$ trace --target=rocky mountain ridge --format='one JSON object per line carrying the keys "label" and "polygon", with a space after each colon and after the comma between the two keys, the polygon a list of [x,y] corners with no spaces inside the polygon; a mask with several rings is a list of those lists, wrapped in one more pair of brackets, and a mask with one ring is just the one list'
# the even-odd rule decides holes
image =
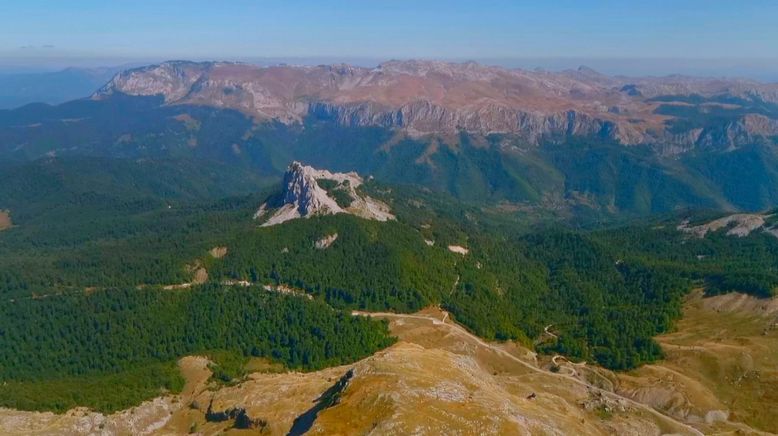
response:
{"label": "rocky mountain ridge", "polygon": [[778,229],[775,225],[774,214],[770,213],[766,214],[734,214],[725,216],[706,223],[690,226],[688,220],[683,222],[677,226],[678,230],[695,236],[699,238],[704,238],[707,234],[721,230],[726,230],[726,235],[731,236],[744,237],[758,230],[776,237],[778,237]]}
{"label": "rocky mountain ridge", "polygon": [[[592,136],[617,141],[625,145],[657,144],[674,153],[698,146],[734,147],[778,134],[778,85],[735,79],[698,78],[679,76],[633,78],[603,75],[585,67],[563,72],[531,71],[479,65],[473,62],[457,63],[412,60],[386,62],[374,68],[339,65],[262,67],[241,63],[175,61],[125,71],[119,74],[92,97],[98,99],[118,93],[140,96],[163,95],[166,104],[192,104],[234,109],[260,120],[275,120],[289,124],[301,122],[308,117],[331,120],[345,126],[378,126],[400,129],[413,136],[436,134],[455,134],[461,131],[480,134],[511,134],[532,145],[573,136]],[[691,110],[704,114],[724,111],[728,116],[726,121],[709,125],[673,127],[674,122],[685,118],[677,113]]]}
{"label": "rocky mountain ridge", "polygon": [[[284,175],[282,192],[280,196],[261,205],[253,218],[264,221],[261,225],[265,227],[279,224],[292,219],[323,215],[346,213],[373,220],[386,221],[394,218],[387,205],[366,195],[357,192],[357,188],[363,183],[363,179],[355,172],[345,173],[334,173],[324,170],[318,170],[295,161],[291,163]],[[328,189],[322,187],[326,182]]]}

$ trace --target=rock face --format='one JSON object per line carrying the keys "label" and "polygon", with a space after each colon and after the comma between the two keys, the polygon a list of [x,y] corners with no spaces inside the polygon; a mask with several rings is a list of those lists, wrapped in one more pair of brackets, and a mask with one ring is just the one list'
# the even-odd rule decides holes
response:
{"label": "rock face", "polygon": [[[334,173],[324,170],[318,170],[294,161],[288,168],[283,178],[283,190],[279,200],[263,203],[255,215],[255,219],[264,219],[262,226],[272,226],[295,218],[306,218],[317,215],[327,215],[346,213],[373,220],[384,221],[394,218],[387,205],[366,195],[357,192],[357,188],[363,183],[363,179],[356,173]],[[320,184],[326,182],[329,189],[324,189]]]}
{"label": "rock face", "polygon": [[707,223],[694,226],[689,226],[688,220],[683,222],[677,226],[677,230],[688,233],[700,238],[704,237],[709,233],[725,229],[727,236],[745,237],[757,230],[761,230],[778,238],[778,228],[772,224],[768,224],[767,220],[773,215],[747,214],[734,214],[711,221]]}
{"label": "rock face", "polygon": [[[297,123],[308,117],[329,119],[345,126],[379,126],[403,130],[411,135],[455,134],[461,131],[482,134],[496,133],[511,134],[530,144],[563,139],[570,136],[591,136],[618,141],[624,144],[658,144],[668,152],[677,152],[700,146],[732,147],[751,142],[756,138],[774,136],[778,130],[778,85],[742,80],[705,79],[676,76],[657,78],[631,78],[606,76],[584,67],[574,71],[553,72],[516,70],[479,65],[471,62],[462,64],[427,61],[390,61],[373,68],[354,67],[349,65],[260,67],[246,64],[218,63],[169,62],[122,72],[95,94],[93,98],[104,98],[115,93],[144,96],[161,95],[167,104],[193,104],[235,109],[261,120],[275,120],[284,123]],[[742,109],[728,125],[669,129],[676,110],[699,104],[699,111],[727,110],[752,104],[761,108],[752,112]],[[758,114],[766,104],[777,114],[771,118]],[[659,106],[672,106],[669,110],[658,111]]]}
{"label": "rock face", "polygon": [[314,244],[315,249],[323,250],[328,248],[338,239],[338,234],[334,232],[334,234],[326,236],[318,240]]}
{"label": "rock face", "polygon": [[300,216],[309,216],[315,214],[324,214],[339,213],[343,211],[334,200],[328,196],[326,191],[319,186],[315,177],[319,173],[314,168],[304,166],[298,162],[293,162],[285,174],[283,183],[284,187],[284,195],[283,202],[288,205],[294,205],[296,210]]}

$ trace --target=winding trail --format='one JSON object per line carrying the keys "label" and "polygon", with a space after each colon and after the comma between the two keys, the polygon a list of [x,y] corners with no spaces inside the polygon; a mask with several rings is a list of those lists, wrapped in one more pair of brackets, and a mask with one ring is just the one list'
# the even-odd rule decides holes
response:
{"label": "winding trail", "polygon": [[553,324],[549,324],[544,328],[544,332],[549,335],[555,339],[558,339],[558,336],[555,334],[550,332],[549,329],[549,328],[553,326]]}
{"label": "winding trail", "polygon": [[577,372],[572,368],[565,366],[560,365],[557,361],[558,358],[563,357],[559,355],[554,355],[551,360],[553,365],[555,365],[558,370],[560,371],[564,370],[569,371],[567,375],[574,377],[577,376]]}
{"label": "winding trail", "polygon": [[375,312],[353,311],[352,315],[360,316],[425,320],[430,321],[435,325],[444,325],[458,335],[466,338],[498,354],[508,358],[535,372],[554,377],[559,377],[586,387],[603,395],[621,400],[636,408],[644,411],[671,425],[679,427],[686,430],[691,434],[701,436],[705,435],[698,430],[686,424],[660,412],[653,408],[632,399],[587,383],[570,375],[545,371],[528,363],[509,353],[501,348],[489,343],[474,335],[461,326],[453,322],[445,323],[446,316],[441,320],[430,316],[407,314],[400,314],[385,312]]}
{"label": "winding trail", "polygon": [[455,281],[452,286],[449,293],[449,296],[453,295],[453,294],[456,289],[456,288],[460,281],[460,277],[459,273],[456,277]]}

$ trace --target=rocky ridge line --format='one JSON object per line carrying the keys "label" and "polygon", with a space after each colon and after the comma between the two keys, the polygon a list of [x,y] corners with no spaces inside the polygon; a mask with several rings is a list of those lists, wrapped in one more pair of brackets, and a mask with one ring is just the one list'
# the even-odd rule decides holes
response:
{"label": "rocky ridge line", "polygon": [[[343,213],[355,215],[367,219],[381,221],[394,220],[387,204],[357,192],[357,188],[363,183],[363,179],[355,172],[345,173],[334,173],[324,170],[318,170],[295,161],[288,168],[284,175],[283,182],[283,191],[278,199],[263,203],[253,217],[258,220],[263,220],[261,226],[265,227],[279,224],[294,219],[322,215],[331,215]],[[320,186],[319,181],[328,180],[333,186],[329,192]],[[330,195],[336,190],[340,191],[341,203]],[[348,204],[343,204],[344,199],[348,199]]]}
{"label": "rocky ridge line", "polygon": [[[663,96],[737,99],[778,105],[778,85],[733,79],[710,79],[679,76],[636,78],[606,76],[584,67],[574,71],[553,72],[517,70],[486,66],[470,62],[461,64],[430,61],[390,61],[372,69],[346,65],[257,67],[253,65],[221,62],[182,62],[178,61],[123,71],[92,97],[105,98],[115,93],[143,96],[162,95],[166,104],[193,104],[234,109],[261,120],[275,120],[289,124],[301,122],[308,117],[327,118],[345,126],[378,126],[403,130],[410,135],[453,134],[463,131],[480,134],[501,133],[515,135],[531,145],[573,136],[597,137],[617,141],[623,144],[654,144],[673,154],[697,147],[734,147],[778,134],[778,120],[750,112],[728,124],[672,132],[666,123],[675,117],[656,113]],[[726,107],[725,103],[710,102],[717,107]]]}

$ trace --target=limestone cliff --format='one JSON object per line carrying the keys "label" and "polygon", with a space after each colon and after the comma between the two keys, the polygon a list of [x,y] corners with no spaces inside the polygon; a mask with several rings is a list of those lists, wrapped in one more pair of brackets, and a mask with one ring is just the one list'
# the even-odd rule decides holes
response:
{"label": "limestone cliff", "polygon": [[[273,120],[288,124],[301,122],[308,117],[325,118],[346,126],[379,126],[403,130],[411,135],[471,133],[482,134],[498,133],[515,135],[530,144],[562,140],[570,136],[597,137],[617,141],[623,144],[653,144],[673,152],[684,151],[698,146],[728,148],[750,143],[759,138],[774,136],[778,115],[778,85],[732,79],[709,79],[678,76],[639,78],[611,77],[586,68],[564,72],[531,71],[485,66],[470,62],[461,64],[430,61],[390,61],[371,69],[346,65],[320,66],[280,66],[264,67],[234,63],[169,62],[122,72],[95,94],[93,98],[105,98],[115,93],[144,96],[163,95],[166,104],[197,104],[238,110],[260,120]],[[680,116],[674,113],[690,107],[703,113],[728,110],[734,118],[701,129],[696,126],[679,127],[672,122]],[[765,120],[753,119],[766,111],[771,115]]]}
{"label": "limestone cliff", "polygon": [[[283,190],[279,196],[261,205],[254,218],[263,221],[262,226],[272,226],[295,218],[307,218],[312,216],[345,213],[380,221],[385,221],[394,218],[386,204],[361,193],[357,189],[364,181],[357,173],[335,173],[306,166],[298,162],[293,162],[284,174]],[[326,183],[329,189],[324,189],[319,183]]]}

